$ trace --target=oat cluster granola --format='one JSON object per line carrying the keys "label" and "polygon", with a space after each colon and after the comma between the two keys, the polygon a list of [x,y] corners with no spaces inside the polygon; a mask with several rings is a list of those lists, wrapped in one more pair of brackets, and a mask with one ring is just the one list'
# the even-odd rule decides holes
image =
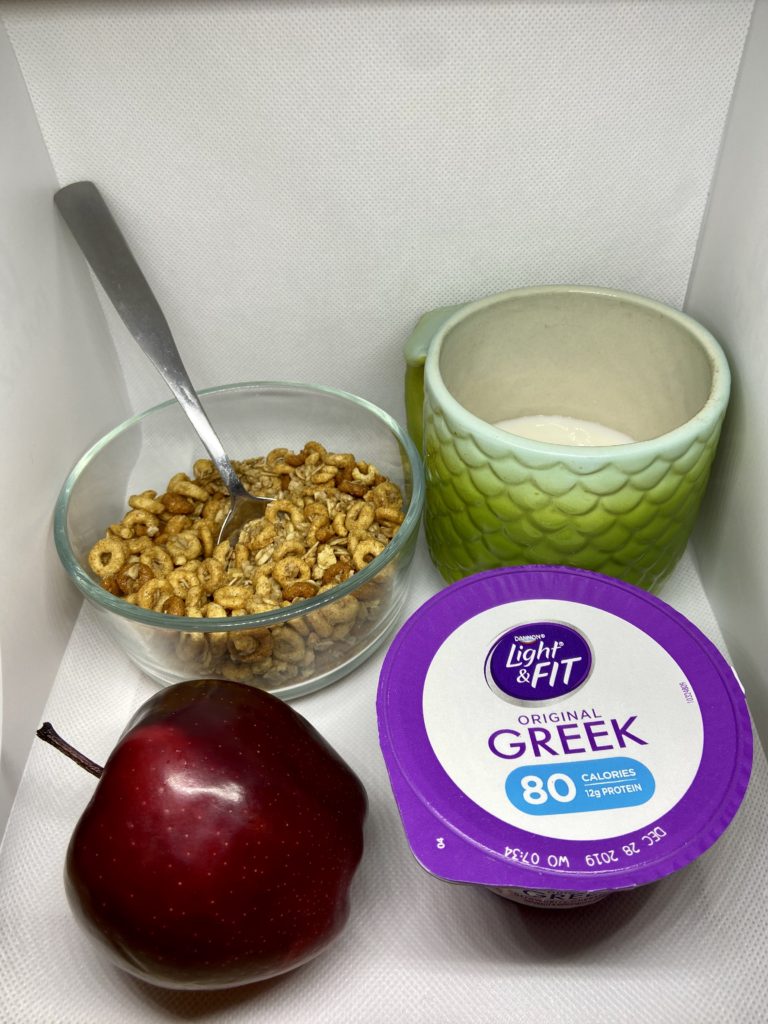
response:
{"label": "oat cluster granola", "polygon": [[[210,459],[195,461],[192,478],[180,471],[170,479],[163,494],[150,489],[129,497],[129,511],[91,548],[88,564],[107,591],[147,610],[196,618],[228,618],[287,608],[326,591],[363,569],[390,542],[403,520],[401,490],[372,465],[348,453],[331,453],[316,441],[308,441],[299,452],[277,447],[264,456],[232,463],[249,492],[273,497],[264,517],[246,525],[235,544],[215,542],[230,501],[225,488]],[[368,633],[386,606],[385,593],[391,574],[384,571],[354,592],[317,610],[272,627],[226,632],[172,632],[174,649],[167,654],[200,673],[274,686],[299,680],[339,661],[338,644],[351,649]]]}

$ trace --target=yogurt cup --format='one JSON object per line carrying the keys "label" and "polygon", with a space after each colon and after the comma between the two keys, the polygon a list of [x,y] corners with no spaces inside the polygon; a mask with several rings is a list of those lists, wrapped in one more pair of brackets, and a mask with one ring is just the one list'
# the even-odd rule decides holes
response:
{"label": "yogurt cup", "polygon": [[604,575],[563,567],[526,566],[481,572],[444,588],[413,614],[394,638],[381,669],[377,705],[380,744],[407,838],[417,860],[428,872],[447,881],[480,885],[520,904],[562,909],[593,903],[614,892],[651,883],[685,867],[715,843],[737,812],[748,784],[752,762],[752,730],[743,691],[734,672],[713,644],[686,618],[650,593]]}

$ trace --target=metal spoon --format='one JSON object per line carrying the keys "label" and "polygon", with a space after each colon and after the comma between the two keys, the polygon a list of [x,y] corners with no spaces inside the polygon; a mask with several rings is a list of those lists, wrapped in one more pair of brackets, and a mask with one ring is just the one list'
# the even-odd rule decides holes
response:
{"label": "metal spoon", "polygon": [[217,543],[228,538],[233,544],[242,527],[251,520],[262,517],[271,498],[252,496],[245,490],[233,468],[189,378],[162,310],[97,187],[90,181],[81,181],[66,186],[55,193],[54,201],[100,283],[131,334],[159,372],[180,404],[209,454],[231,497],[231,504],[220,530]]}

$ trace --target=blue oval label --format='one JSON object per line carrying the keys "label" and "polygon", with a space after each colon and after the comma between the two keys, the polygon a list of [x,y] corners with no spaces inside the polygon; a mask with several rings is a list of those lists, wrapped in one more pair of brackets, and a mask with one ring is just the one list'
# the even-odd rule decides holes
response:
{"label": "blue oval label", "polygon": [[624,756],[604,759],[517,768],[510,773],[505,782],[506,796],[514,806],[529,815],[567,814],[638,806],[649,801],[655,793],[656,785],[652,772],[642,762]]}
{"label": "blue oval label", "polygon": [[540,702],[562,697],[573,692],[587,680],[592,668],[592,653],[589,645],[581,633],[566,624],[544,621],[522,624],[506,632],[495,641],[486,658],[486,677],[490,685],[504,696],[525,702]]}

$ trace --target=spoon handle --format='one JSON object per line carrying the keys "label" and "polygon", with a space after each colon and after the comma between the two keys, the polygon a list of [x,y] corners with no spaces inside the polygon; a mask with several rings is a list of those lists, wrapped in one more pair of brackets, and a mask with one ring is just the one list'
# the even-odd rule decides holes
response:
{"label": "spoon handle", "polygon": [[190,380],[163,312],[102,196],[93,182],[81,181],[66,186],[55,193],[54,201],[99,282],[134,339],[159,372],[187,415],[231,494],[241,494],[244,490],[206,413]]}

